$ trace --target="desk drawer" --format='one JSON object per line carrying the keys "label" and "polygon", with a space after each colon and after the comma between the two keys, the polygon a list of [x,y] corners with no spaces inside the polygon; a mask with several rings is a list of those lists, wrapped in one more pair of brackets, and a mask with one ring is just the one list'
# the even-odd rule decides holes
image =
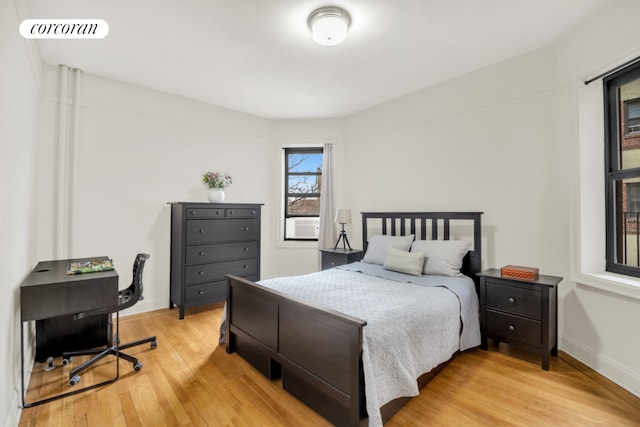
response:
{"label": "desk drawer", "polygon": [[496,312],[491,310],[486,310],[487,326],[487,334],[497,336],[509,340],[515,340],[527,344],[539,347],[541,344],[541,321],[529,319],[523,317]]}
{"label": "desk drawer", "polygon": [[187,221],[187,226],[186,241],[187,245],[205,243],[225,242],[234,241],[245,241],[258,240],[258,226],[257,219],[251,218],[239,218],[237,219],[231,219],[191,220]]}
{"label": "desk drawer", "polygon": [[541,292],[534,289],[524,289],[506,285],[487,282],[486,287],[487,298],[486,303],[488,308],[493,308],[511,313],[533,317],[540,320],[542,316],[542,297]]}
{"label": "desk drawer", "polygon": [[187,284],[193,284],[224,280],[226,274],[232,274],[243,277],[258,274],[258,260],[255,258],[251,259],[228,261],[190,266],[186,268],[186,275],[185,280]]}
{"label": "desk drawer", "polygon": [[255,258],[258,254],[258,241],[249,241],[247,242],[242,242],[222,244],[188,246],[186,249],[186,264],[194,264],[207,263],[215,261],[232,260],[242,258]]}

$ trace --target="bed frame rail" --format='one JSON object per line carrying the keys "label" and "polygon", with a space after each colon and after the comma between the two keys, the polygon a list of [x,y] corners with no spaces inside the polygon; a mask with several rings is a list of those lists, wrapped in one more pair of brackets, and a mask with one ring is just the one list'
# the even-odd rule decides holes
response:
{"label": "bed frame rail", "polygon": [[226,353],[236,352],[269,379],[282,378],[283,388],[336,425],[356,425],[366,415],[364,397],[360,395],[362,375],[361,355],[363,328],[367,322],[333,311],[307,304],[239,277],[228,274],[227,325]]}

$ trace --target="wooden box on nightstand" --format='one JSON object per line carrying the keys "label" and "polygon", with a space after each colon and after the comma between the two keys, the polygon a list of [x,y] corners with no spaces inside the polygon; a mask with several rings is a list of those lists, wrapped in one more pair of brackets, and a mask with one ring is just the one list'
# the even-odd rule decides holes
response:
{"label": "wooden box on nightstand", "polygon": [[322,270],[329,269],[338,266],[354,262],[360,261],[362,257],[362,251],[357,249],[328,248],[330,249],[321,249],[322,257]]}
{"label": "wooden box on nightstand", "polygon": [[481,341],[481,347],[486,350],[488,339],[529,346],[540,350],[542,359],[542,366],[543,370],[549,370],[549,358],[550,354],[557,356],[557,286],[562,277],[539,275],[538,280],[524,280],[501,276],[500,269],[490,269],[477,274],[480,278]]}

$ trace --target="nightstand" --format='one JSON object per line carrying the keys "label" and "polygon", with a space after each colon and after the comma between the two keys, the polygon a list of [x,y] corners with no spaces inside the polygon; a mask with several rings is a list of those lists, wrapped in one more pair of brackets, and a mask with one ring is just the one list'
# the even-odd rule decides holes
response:
{"label": "nightstand", "polygon": [[337,248],[335,249],[332,248],[328,249],[321,249],[322,265],[322,270],[329,269],[338,266],[354,262],[360,261],[362,257],[362,251],[357,249],[347,249]]}
{"label": "nightstand", "polygon": [[542,369],[549,370],[549,355],[557,356],[557,286],[563,277],[539,275],[538,279],[533,281],[502,277],[499,269],[489,269],[477,274],[480,278],[481,342],[481,346],[485,351],[488,347],[488,337],[492,339],[539,349],[542,357]]}

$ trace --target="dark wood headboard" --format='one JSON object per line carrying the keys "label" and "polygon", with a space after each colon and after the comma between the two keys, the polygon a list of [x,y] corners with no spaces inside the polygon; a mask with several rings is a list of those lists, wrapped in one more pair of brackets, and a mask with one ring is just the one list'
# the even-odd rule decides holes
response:
{"label": "dark wood headboard", "polygon": [[400,236],[414,234],[416,240],[448,240],[452,238],[471,241],[471,249],[463,259],[462,273],[472,278],[477,285],[479,280],[476,274],[480,272],[482,267],[481,246],[481,216],[484,212],[362,212],[362,226],[363,252],[366,252],[369,236],[377,234]]}

